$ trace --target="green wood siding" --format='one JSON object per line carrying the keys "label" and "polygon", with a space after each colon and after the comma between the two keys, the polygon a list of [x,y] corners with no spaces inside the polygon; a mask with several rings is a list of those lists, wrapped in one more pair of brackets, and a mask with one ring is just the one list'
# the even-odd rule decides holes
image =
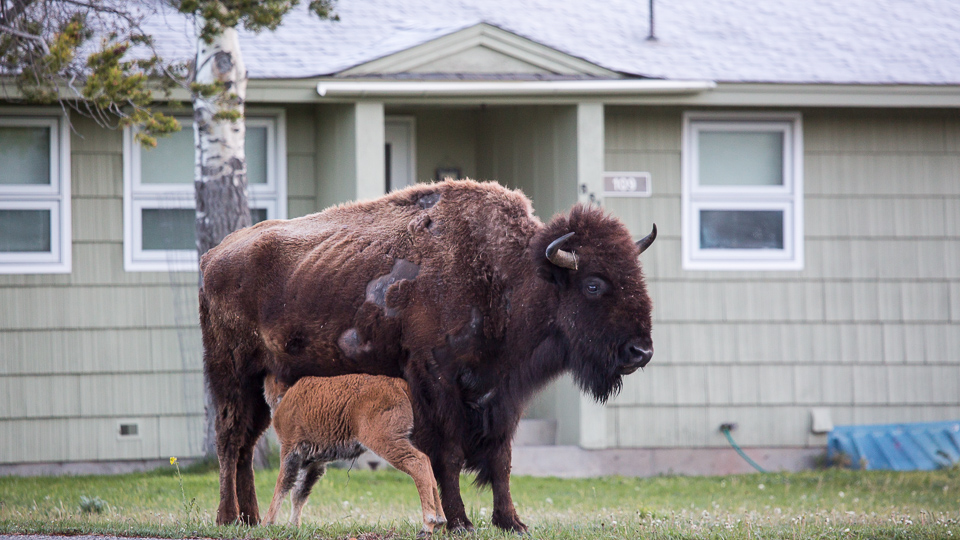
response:
{"label": "green wood siding", "polygon": [[[121,134],[75,116],[71,142],[73,258],[73,273],[53,275],[0,275],[0,463],[142,459],[200,455],[203,433],[202,349],[197,317],[197,274],[192,272],[125,272],[123,262],[123,162]],[[316,155],[316,113],[312,107],[301,106],[287,109],[288,216],[294,217],[318,210]],[[139,436],[131,439],[117,438],[120,420],[139,423]]]}
{"label": "green wood siding", "polygon": [[[477,161],[479,122],[480,113],[478,109],[451,109],[416,110],[411,114],[415,117],[416,141],[417,181],[423,182],[435,179],[436,169],[442,167],[458,167],[464,177],[478,179]],[[400,111],[401,116],[408,114]]]}
{"label": "green wood siding", "polygon": [[535,106],[530,107],[488,107],[481,113],[479,142],[477,159],[478,175],[481,179],[495,179],[508,186],[521,189],[531,200],[538,216],[547,222],[554,213],[567,210],[577,201],[577,106]]}
{"label": "green wood siding", "polygon": [[317,148],[317,122],[315,108],[308,106],[291,106],[286,109],[287,142],[287,170],[288,218],[298,217],[321,210],[318,204],[318,196],[316,162]]}
{"label": "green wood siding", "polygon": [[641,170],[652,172],[653,196],[647,199],[607,199],[604,205],[623,219],[637,237],[646,234],[652,221],[659,225],[660,238],[643,260],[655,306],[655,361],[644,373],[628,377],[622,394],[609,404],[616,423],[609,440],[619,447],[725,446],[717,426],[731,420],[741,425],[736,438],[743,445],[782,446],[822,446],[824,438],[809,433],[809,408],[829,406],[835,424],[940,420],[960,417],[960,357],[953,353],[960,344],[960,231],[957,224],[960,211],[960,122],[953,111],[803,111],[804,146],[806,267],[800,272],[698,272],[681,270],[680,219],[681,110],[609,106],[606,111],[606,169]]}

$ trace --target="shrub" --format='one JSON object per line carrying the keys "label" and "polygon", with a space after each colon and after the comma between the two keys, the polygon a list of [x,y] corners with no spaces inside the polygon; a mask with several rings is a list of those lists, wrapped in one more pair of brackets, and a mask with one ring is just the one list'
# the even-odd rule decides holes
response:
{"label": "shrub", "polygon": [[79,508],[82,513],[92,513],[101,514],[108,508],[108,504],[105,501],[98,497],[94,497],[90,498],[86,496],[81,496]]}

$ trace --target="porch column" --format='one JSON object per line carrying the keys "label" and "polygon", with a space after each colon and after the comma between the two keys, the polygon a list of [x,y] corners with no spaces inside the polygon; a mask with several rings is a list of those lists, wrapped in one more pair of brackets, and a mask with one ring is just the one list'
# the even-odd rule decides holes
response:
{"label": "porch column", "polygon": [[317,119],[317,154],[319,162],[317,166],[318,209],[349,201],[376,198],[386,193],[385,180],[384,123],[384,107],[382,102],[358,102],[351,104],[324,105],[318,108]]}
{"label": "porch column", "polygon": [[356,199],[360,200],[378,198],[386,193],[385,176],[385,145],[384,122],[384,106],[382,102],[360,102],[355,105],[356,139],[355,165],[356,175],[355,183]]}
{"label": "porch column", "polygon": [[577,190],[579,202],[588,203],[602,204],[604,160],[604,104],[599,102],[582,102],[577,104],[577,173],[578,183]]}
{"label": "porch column", "polygon": [[[590,204],[602,204],[602,177],[604,169],[604,105],[599,102],[581,102],[576,105],[577,127],[577,190],[579,202]],[[580,433],[579,446],[589,449],[600,449],[609,447],[607,408],[594,401],[592,397],[580,393],[579,421]]]}

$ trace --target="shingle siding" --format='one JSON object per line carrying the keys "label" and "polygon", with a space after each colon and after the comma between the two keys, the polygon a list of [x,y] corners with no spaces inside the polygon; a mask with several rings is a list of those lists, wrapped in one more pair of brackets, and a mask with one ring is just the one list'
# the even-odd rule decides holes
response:
{"label": "shingle siding", "polygon": [[[71,147],[73,226],[73,271],[66,275],[0,275],[0,463],[148,459],[200,455],[203,433],[202,351],[197,315],[197,274],[193,272],[125,272],[123,261],[123,160],[121,134],[74,115]],[[292,107],[287,111],[288,215],[292,217],[317,211],[315,156],[315,114],[312,107]],[[121,419],[139,423],[138,437],[119,440],[117,429]]]}
{"label": "shingle siding", "polygon": [[[618,432],[608,438],[620,447],[721,446],[727,443],[715,432],[721,422],[739,422],[738,442],[749,446],[822,446],[823,438],[809,433],[809,408],[829,406],[835,424],[956,419],[960,404],[960,326],[960,216],[960,131],[955,113],[948,111],[804,111],[805,223],[806,268],[798,272],[692,272],[680,268],[680,216],[681,110],[608,106],[606,117],[606,169],[651,171],[654,195],[647,199],[606,199],[605,206],[623,219],[636,237],[643,236],[655,221],[661,232],[655,247],[642,258],[654,304],[655,361],[643,374],[627,377],[622,395],[611,402]],[[674,425],[683,419],[695,427]]]}

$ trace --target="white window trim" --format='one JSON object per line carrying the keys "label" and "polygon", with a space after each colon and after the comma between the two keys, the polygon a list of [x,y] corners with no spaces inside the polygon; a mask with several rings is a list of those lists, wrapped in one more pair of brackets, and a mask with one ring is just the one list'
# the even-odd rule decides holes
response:
{"label": "white window trim", "polygon": [[[690,111],[683,114],[681,237],[682,264],[683,270],[774,271],[795,271],[804,269],[803,153],[802,118],[799,112],[779,113]],[[784,133],[784,186],[698,186],[698,133],[706,127],[727,131],[747,131],[770,130]],[[699,209],[752,210],[784,210],[784,250],[725,250],[700,249]]]}
{"label": "white window trim", "polygon": [[0,209],[49,209],[51,217],[51,252],[28,252],[0,253],[0,274],[53,274],[70,273],[72,269],[72,239],[69,117],[62,109],[28,108],[0,109],[0,126],[45,126],[51,129],[50,167],[51,175],[50,185],[27,186],[16,185],[0,186]]}
{"label": "white window trim", "polygon": [[[170,209],[195,208],[195,188],[193,184],[172,184],[162,185],[141,183],[140,145],[134,141],[135,130],[127,127],[123,133],[124,219],[124,267],[126,272],[153,272],[198,271],[198,259],[196,250],[142,250],[142,210],[146,208],[166,208]],[[245,119],[247,126],[262,126],[267,128],[267,182],[263,184],[252,184],[248,186],[249,204],[252,209],[267,209],[267,219],[285,219],[287,214],[287,180],[285,111],[281,109],[263,109],[247,110]],[[192,119],[180,116],[184,129],[192,129]]]}

